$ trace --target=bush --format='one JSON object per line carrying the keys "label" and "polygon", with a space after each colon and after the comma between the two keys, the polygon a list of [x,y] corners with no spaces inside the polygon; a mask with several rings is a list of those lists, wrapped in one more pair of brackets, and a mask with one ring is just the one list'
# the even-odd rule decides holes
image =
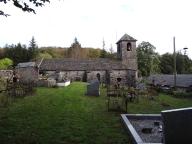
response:
{"label": "bush", "polygon": [[13,61],[12,60],[8,58],[3,58],[5,59],[0,59],[0,69],[6,69],[10,66],[13,65]]}

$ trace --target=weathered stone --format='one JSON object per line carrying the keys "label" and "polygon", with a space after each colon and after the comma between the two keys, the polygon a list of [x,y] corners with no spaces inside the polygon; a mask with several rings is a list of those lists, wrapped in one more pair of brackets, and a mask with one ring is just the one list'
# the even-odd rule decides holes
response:
{"label": "weathered stone", "polygon": [[0,70],[0,77],[7,79],[10,79],[13,73],[13,71],[11,70]]}
{"label": "weathered stone", "polygon": [[[43,71],[49,72],[56,71],[56,70],[60,72],[61,76],[72,81],[77,80],[86,82],[97,78],[101,83],[110,84],[115,84],[117,83],[117,79],[121,79],[121,81],[119,81],[120,85],[127,85],[136,87],[135,86],[135,80],[137,77],[137,66],[136,45],[136,39],[135,39],[130,36],[126,34],[117,42],[118,47],[117,48],[117,58],[115,59],[106,58],[86,59],[77,58],[78,57],[78,52],[75,52],[77,55],[75,56],[76,58],[54,59],[44,59],[39,66],[40,70],[40,72]],[[77,44],[78,46],[77,40],[75,43]]]}
{"label": "weathered stone", "polygon": [[93,79],[90,83],[90,84],[87,85],[87,91],[86,95],[91,96],[99,96],[100,94],[100,90],[99,86],[100,84],[98,80],[96,78],[94,81]]}
{"label": "weathered stone", "polygon": [[40,80],[37,82],[37,86],[44,87],[52,87],[56,86],[56,80],[52,79],[47,79],[49,80]]}
{"label": "weathered stone", "polygon": [[162,116],[163,124],[163,128],[164,138],[165,144],[191,144],[192,142],[192,108],[182,108],[184,109],[179,109],[163,111],[161,112]]}

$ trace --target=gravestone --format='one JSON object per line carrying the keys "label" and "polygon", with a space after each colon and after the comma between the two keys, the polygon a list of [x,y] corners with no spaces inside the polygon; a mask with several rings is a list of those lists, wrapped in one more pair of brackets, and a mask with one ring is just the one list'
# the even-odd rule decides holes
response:
{"label": "gravestone", "polygon": [[99,96],[100,94],[100,90],[99,86],[100,84],[98,80],[96,79],[94,80],[92,80],[87,86],[87,91],[86,95],[91,96]]}
{"label": "gravestone", "polygon": [[162,111],[161,113],[163,122],[163,126],[164,142],[166,144],[192,144],[192,107],[190,108],[176,109],[172,110]]}

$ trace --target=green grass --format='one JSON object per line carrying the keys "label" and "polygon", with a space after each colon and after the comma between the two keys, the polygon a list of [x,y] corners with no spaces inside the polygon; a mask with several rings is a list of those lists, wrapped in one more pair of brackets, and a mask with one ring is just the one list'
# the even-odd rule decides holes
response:
{"label": "green grass", "polygon": [[192,99],[177,98],[164,94],[159,94],[159,96],[157,96],[153,99],[155,100],[149,100],[148,98],[144,97],[140,97],[138,103],[129,103],[128,106],[128,113],[134,113],[149,114],[151,113],[158,114],[163,110],[175,109],[178,108],[191,107],[192,105]]}
{"label": "green grass", "polygon": [[1,112],[4,116],[0,120],[0,143],[3,144],[59,144],[113,144],[124,143],[128,142],[128,137],[121,125],[120,120],[119,114],[111,112],[107,112],[107,110],[104,96],[98,97],[89,97],[84,95],[86,88],[86,84],[82,83],[72,83],[69,87],[63,88],[38,88],[35,96],[26,97],[17,101],[13,103],[8,107],[7,112]]}
{"label": "green grass", "polygon": [[[120,144],[129,143],[129,137],[125,131],[120,121],[120,113],[116,112],[107,112],[105,89],[101,89],[101,97],[89,97],[84,95],[86,88],[86,83],[73,82],[70,86],[63,88],[38,88],[36,93],[34,96],[30,96],[17,100],[6,108],[0,108],[0,144]],[[129,103],[128,106],[128,113],[160,113],[161,110],[192,106],[192,100],[188,99],[179,99],[171,97],[167,95],[160,95],[153,100],[149,100],[146,98],[140,98],[139,102]]]}

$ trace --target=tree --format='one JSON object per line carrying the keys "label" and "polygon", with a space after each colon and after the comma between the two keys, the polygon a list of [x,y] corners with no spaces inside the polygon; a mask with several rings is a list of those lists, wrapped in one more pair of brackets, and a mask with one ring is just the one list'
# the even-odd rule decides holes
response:
{"label": "tree", "polygon": [[86,57],[91,58],[99,58],[100,57],[100,53],[101,49],[97,49],[89,48],[88,51],[88,56]]}
{"label": "tree", "polygon": [[116,53],[115,55],[112,44],[111,45],[111,46],[109,50],[109,53],[107,54],[108,56],[106,57],[113,59],[117,58],[116,57]]}
{"label": "tree", "polygon": [[13,61],[12,60],[8,58],[3,58],[5,59],[0,59],[0,69],[4,69],[4,70],[8,68],[9,66],[13,65]]}
{"label": "tree", "polygon": [[168,53],[164,53],[166,54],[161,55],[160,61],[160,65],[161,73],[166,74],[173,74],[174,69],[173,66],[174,68],[173,63],[173,55]]}
{"label": "tree", "polygon": [[38,56],[38,46],[37,45],[34,37],[32,37],[32,38],[29,45],[28,51],[29,55],[29,59],[33,59],[36,58],[37,54]]}
{"label": "tree", "polygon": [[107,51],[104,49],[102,49],[100,54],[100,58],[106,58],[107,56]]}
{"label": "tree", "polygon": [[[187,55],[183,55],[183,54],[179,52],[180,53],[176,53],[176,70],[178,74],[182,74],[191,73],[192,71],[192,61]],[[174,57],[173,54],[165,53],[167,54],[163,54],[160,59],[160,63],[161,73],[166,74],[173,74],[174,70],[174,59],[173,61]]]}
{"label": "tree", "polygon": [[[49,0],[28,0],[27,2],[22,0],[0,0],[0,2],[4,2],[2,3],[7,4],[9,2],[13,2],[13,5],[18,8],[24,11],[25,12],[33,12],[34,14],[36,13],[34,8],[32,7],[40,7],[44,6],[45,3],[50,2]],[[7,15],[4,11],[0,10],[0,15],[6,16],[6,17],[10,15],[8,13]]]}
{"label": "tree", "polygon": [[37,58],[40,59],[42,58],[47,59],[52,59],[53,58],[51,54],[50,56],[50,54],[46,52],[41,52],[43,53],[38,53]]}
{"label": "tree", "polygon": [[2,48],[0,48],[0,58],[1,60],[4,56],[4,49]]}
{"label": "tree", "polygon": [[25,45],[21,45],[19,42],[17,45],[11,45],[6,47],[5,50],[5,57],[12,59],[14,63],[14,65],[16,65],[21,62],[28,62],[30,60],[28,56],[28,51]]}
{"label": "tree", "polygon": [[155,48],[156,49],[153,45],[148,42],[143,42],[139,44],[137,48],[138,67],[139,70],[142,76],[149,76],[150,74],[159,73],[160,69],[159,68],[159,64],[160,62],[158,53],[155,52]]}
{"label": "tree", "polygon": [[183,56],[184,66],[184,73],[186,73],[191,74],[192,72],[192,60],[186,55]]}
{"label": "tree", "polygon": [[107,56],[107,51],[105,49],[105,42],[103,38],[103,49],[102,49],[100,54],[100,58],[106,58]]}
{"label": "tree", "polygon": [[68,50],[68,56],[71,58],[79,59],[82,58],[83,52],[82,54],[81,45],[78,41],[76,37],[74,40],[74,41],[71,46]]}

